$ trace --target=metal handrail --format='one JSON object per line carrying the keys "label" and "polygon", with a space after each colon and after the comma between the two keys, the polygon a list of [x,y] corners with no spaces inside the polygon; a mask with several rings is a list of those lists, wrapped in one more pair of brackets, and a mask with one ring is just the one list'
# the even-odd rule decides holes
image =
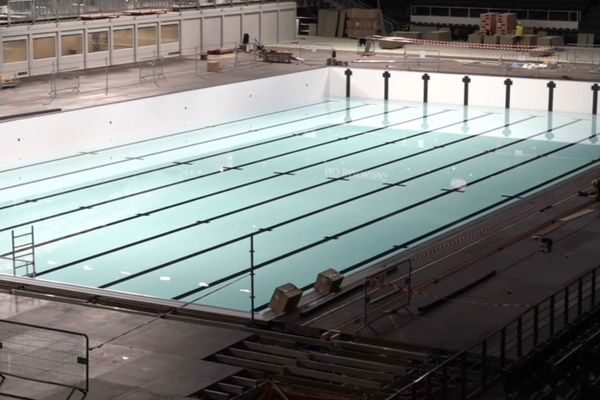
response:
{"label": "metal handrail", "polygon": [[[565,21],[581,21],[581,12],[578,10],[563,10],[553,9],[549,10],[517,8],[501,8],[503,7],[494,8],[482,6],[483,7],[469,7],[453,6],[429,4],[415,5],[411,5],[411,15],[416,16],[432,16],[432,9],[448,9],[446,16],[453,17],[452,10],[466,10],[467,18],[479,18],[481,11],[498,13],[499,12],[514,13],[527,15],[524,19],[532,19],[528,17],[533,13],[538,13],[547,17],[542,20],[551,20],[550,15],[554,13],[566,14],[570,17]],[[417,9],[428,9],[428,14],[419,13],[418,14]],[[476,10],[476,12],[472,14],[472,10]]]}
{"label": "metal handrail", "polygon": [[[386,398],[386,400],[396,400],[400,395],[416,391],[417,387],[421,382],[429,380],[434,374],[446,371],[450,364],[460,360],[464,360],[470,352],[479,348],[487,348],[487,344],[494,338],[500,336],[505,341],[507,328],[516,324],[519,328],[516,345],[520,351],[520,343],[525,339],[522,335],[523,332],[522,327],[524,318],[533,313],[538,314],[540,306],[549,303],[553,310],[556,309],[557,303],[555,302],[556,296],[564,295],[564,305],[563,313],[557,315],[553,312],[548,324],[541,326],[543,328],[550,326],[554,327],[559,317],[563,317],[566,326],[569,320],[569,315],[574,307],[569,300],[570,287],[577,283],[581,287],[584,278],[591,277],[591,284],[592,288],[589,295],[585,299],[592,298],[592,309],[597,306],[596,291],[600,288],[596,287],[596,280],[600,272],[600,264],[594,269],[583,274],[578,278],[572,281],[561,289],[531,307],[497,331],[487,336],[482,340],[457,353]],[[551,339],[559,330],[551,329],[551,333],[547,341]],[[583,298],[580,294],[577,299],[579,308]],[[504,358],[506,347],[501,351],[501,356]],[[531,335],[535,335],[534,328]],[[526,354],[518,354],[522,357]],[[538,332],[540,327],[537,326]]]}

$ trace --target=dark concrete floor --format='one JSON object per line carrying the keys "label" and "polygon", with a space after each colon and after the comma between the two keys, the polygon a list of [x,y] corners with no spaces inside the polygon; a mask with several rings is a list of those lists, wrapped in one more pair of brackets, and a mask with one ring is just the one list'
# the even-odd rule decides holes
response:
{"label": "dark concrete floor", "polygon": [[[0,297],[0,318],[8,320],[88,334],[90,342],[90,391],[87,398],[100,400],[125,399],[182,399],[226,377],[238,372],[240,368],[204,360],[211,355],[247,337],[251,334],[239,328],[232,329],[199,323],[170,320],[148,315],[120,310],[53,301],[2,293]],[[65,399],[70,391],[61,387],[27,381],[12,377],[8,377],[0,389],[2,393],[38,399]]]}

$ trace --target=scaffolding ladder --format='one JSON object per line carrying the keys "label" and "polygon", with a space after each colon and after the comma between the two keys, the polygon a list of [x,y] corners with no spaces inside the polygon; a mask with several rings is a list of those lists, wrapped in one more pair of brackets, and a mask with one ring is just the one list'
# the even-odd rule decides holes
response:
{"label": "scaffolding ladder", "polygon": [[17,270],[25,268],[25,276],[34,277],[36,276],[35,259],[35,243],[34,228],[32,225],[29,231],[18,234],[13,230],[11,231],[12,241],[12,261],[13,275],[17,277]]}

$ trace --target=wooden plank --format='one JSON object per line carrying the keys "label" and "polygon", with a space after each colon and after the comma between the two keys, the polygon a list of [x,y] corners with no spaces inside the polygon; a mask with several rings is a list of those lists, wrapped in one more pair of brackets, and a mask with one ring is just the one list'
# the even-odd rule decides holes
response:
{"label": "wooden plank", "polygon": [[372,379],[381,382],[393,382],[397,377],[396,375],[379,372],[334,364],[307,360],[298,360],[298,366],[305,368],[323,371],[357,377],[362,377]]}
{"label": "wooden plank", "polygon": [[334,374],[300,367],[289,367],[285,368],[292,374],[328,382],[337,382],[341,384],[350,385],[360,388],[375,390],[380,390],[382,385],[378,382],[365,379]]}
{"label": "wooden plank", "polygon": [[242,358],[275,364],[290,366],[295,366],[297,362],[296,363],[296,359],[279,356],[246,350],[241,349],[237,348],[229,348],[228,351],[232,353],[236,357]]}
{"label": "wooden plank", "polygon": [[202,391],[202,393],[205,397],[204,398],[215,400],[229,400],[231,395],[215,390],[210,389],[206,389]]}
{"label": "wooden plank", "polygon": [[406,371],[406,368],[402,366],[392,365],[370,361],[365,361],[353,358],[344,357],[314,352],[310,352],[310,359],[318,361],[334,363],[336,364],[349,366],[377,371],[382,371],[391,372],[400,375],[404,375]]}
{"label": "wooden plank", "polygon": [[243,386],[249,388],[255,388],[257,385],[257,380],[250,378],[235,375],[230,377],[230,378],[235,384]]}
{"label": "wooden plank", "polygon": [[276,373],[283,374],[284,370],[284,366],[269,363],[252,360],[245,359],[241,359],[236,357],[222,354],[218,354],[213,357],[218,361],[226,364],[238,366],[246,368]]}
{"label": "wooden plank", "polygon": [[297,350],[290,349],[277,346],[268,345],[260,343],[249,341],[243,341],[242,344],[250,350],[266,353],[301,359],[308,359],[309,355],[305,352]]}
{"label": "wooden plank", "polygon": [[229,383],[221,382],[220,382],[216,384],[217,387],[224,392],[238,395],[243,393],[244,391],[244,387],[242,386],[237,385]]}
{"label": "wooden plank", "polygon": [[412,360],[427,361],[429,358],[429,354],[421,352],[380,346],[344,341],[335,341],[339,348],[382,355],[389,356],[406,360]]}
{"label": "wooden plank", "polygon": [[570,221],[581,217],[587,215],[596,211],[595,209],[583,209],[567,216],[560,218],[559,221],[569,222]]}

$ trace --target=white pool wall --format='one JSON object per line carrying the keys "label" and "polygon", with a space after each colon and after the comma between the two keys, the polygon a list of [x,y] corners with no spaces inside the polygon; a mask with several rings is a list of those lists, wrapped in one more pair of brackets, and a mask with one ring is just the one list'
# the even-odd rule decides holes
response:
{"label": "white pool wall", "polygon": [[250,115],[268,113],[291,107],[322,101],[328,94],[328,70],[319,69],[219,86],[93,107],[77,110],[26,118],[0,123],[0,166],[46,158],[74,154],[116,144],[183,131]]}
{"label": "white pool wall", "polygon": [[[591,114],[593,94],[591,87],[594,82],[586,82],[563,80],[554,80],[555,84],[554,94],[553,111],[574,113]],[[548,111],[548,84],[550,80],[540,79],[512,78],[510,107],[516,109]],[[469,105],[505,108],[505,77],[474,75],[468,75],[471,80],[469,87]],[[455,74],[427,72],[430,77],[428,84],[428,102],[446,104],[463,105],[464,84],[462,80],[465,74]],[[423,101],[423,72],[401,71],[391,69],[389,83],[389,100],[411,101],[418,102]],[[384,87],[383,70],[351,68],[351,97],[383,99]],[[346,68],[330,68],[329,87],[329,95],[335,97],[346,96]]]}
{"label": "white pool wall", "polygon": [[[319,101],[326,97],[344,97],[346,93],[346,68],[331,67],[200,89],[52,114],[26,118],[0,123],[0,166],[78,153],[116,144],[183,131],[254,114],[267,113]],[[557,80],[554,95],[554,111],[592,115],[592,82]],[[519,78],[511,78],[511,108],[546,112],[548,105],[548,80]],[[469,105],[503,108],[505,103],[505,77],[470,75]],[[430,77],[428,102],[435,103],[463,105],[463,74],[427,73]],[[390,70],[389,92],[391,100],[419,102],[423,100],[423,72]],[[383,99],[383,70],[352,68],[351,98]]]}

